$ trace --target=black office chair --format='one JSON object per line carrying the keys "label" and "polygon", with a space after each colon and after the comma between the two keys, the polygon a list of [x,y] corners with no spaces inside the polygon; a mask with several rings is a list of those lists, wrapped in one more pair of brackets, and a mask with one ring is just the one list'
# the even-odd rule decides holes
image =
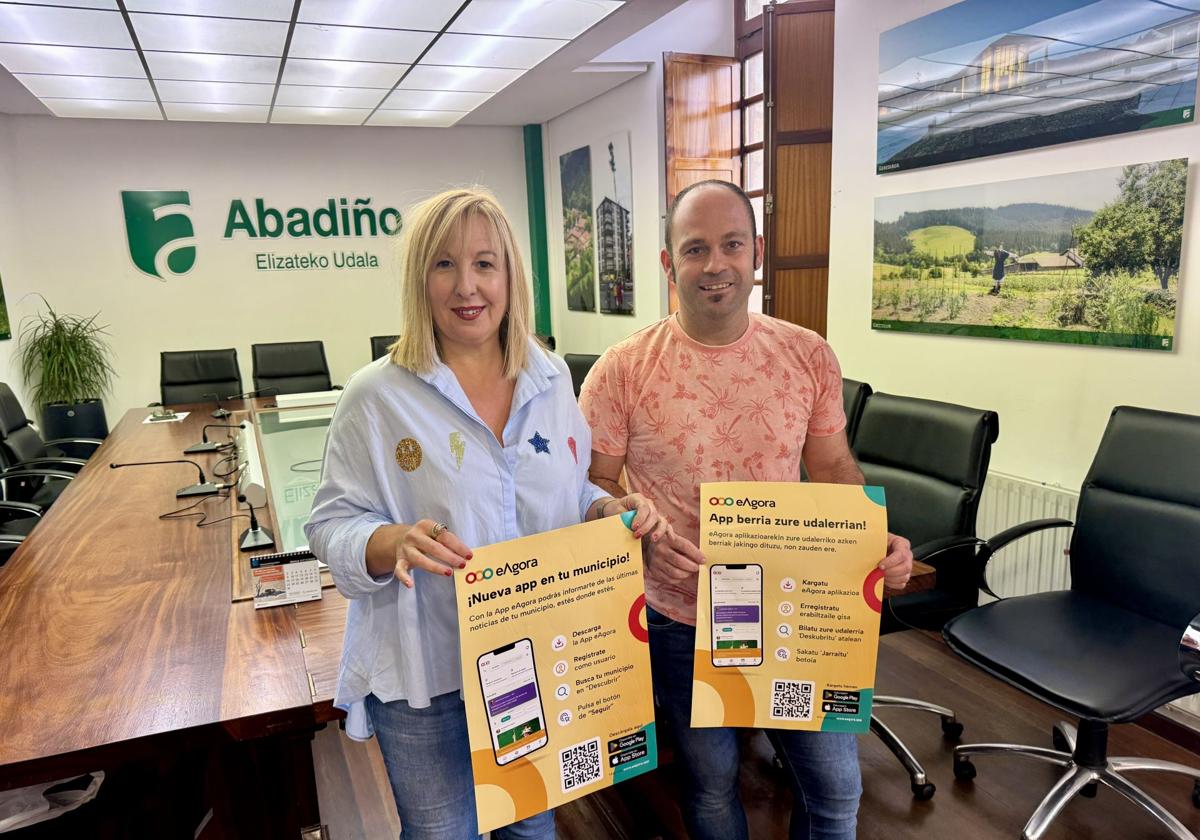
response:
{"label": "black office chair", "polygon": [[383,335],[370,337],[372,360],[373,361],[389,354],[389,349],[398,339],[399,335]]}
{"label": "black office chair", "polygon": [[5,499],[34,504],[47,509],[103,441],[95,438],[69,438],[44,440],[29,420],[11,388],[5,383],[0,383],[0,479]]}
{"label": "black office chair", "polygon": [[[911,540],[914,557],[937,569],[935,587],[925,591],[885,598],[881,628],[883,634],[915,628],[938,631],[948,619],[977,606],[982,559],[977,555],[976,516],[994,442],[998,439],[998,416],[994,412],[923,399],[875,393],[865,400],[852,448],[868,484],[885,487],[890,531]],[[912,793],[917,800],[928,800],[936,791],[919,762],[903,742],[873,712],[870,727],[909,772]],[[911,709],[939,715],[944,736],[954,740],[963,732],[953,710],[913,698],[875,695],[874,710]]]}
{"label": "black office chair", "polygon": [[846,425],[845,430],[848,443],[853,444],[863,411],[867,402],[873,391],[870,385],[864,382],[843,378],[842,383],[843,406],[846,418]]}
{"label": "black office chair", "polygon": [[44,513],[44,509],[36,504],[0,499],[0,567],[2,567],[39,522]]}
{"label": "black office chair", "polygon": [[[1078,719],[1080,725],[1058,724],[1053,734],[1054,749],[1006,744],[962,744],[954,749],[954,776],[963,781],[976,777],[971,755],[1008,754],[1055,764],[1066,770],[1025,824],[1022,837],[1038,840],[1075,794],[1092,795],[1102,783],[1153,814],[1174,837],[1196,839],[1172,814],[1123,777],[1125,770],[1163,770],[1193,778],[1193,804],[1200,808],[1200,769],[1153,759],[1107,756],[1108,725],[1131,721],[1172,700],[1200,692],[1200,582],[1200,417],[1127,407],[1115,408],[1081,490],[1070,547],[1071,589],[997,600],[947,622],[942,634],[956,653],[999,679]],[[995,536],[984,550],[991,553],[1018,537],[1046,528],[1072,526],[1067,520],[1051,519],[1018,525]]]}
{"label": "black office chair", "polygon": [[161,405],[168,406],[207,402],[233,395],[242,393],[243,389],[236,348],[213,350],[183,351],[166,351],[161,353],[161,370],[160,379]]}
{"label": "black office chair", "polygon": [[599,355],[567,353],[564,357],[570,372],[575,395],[579,396],[582,385],[594,363],[599,359]]}
{"label": "black office chair", "polygon": [[252,344],[253,372],[255,390],[274,389],[273,394],[285,394],[326,391],[332,388],[323,342],[318,341]]}

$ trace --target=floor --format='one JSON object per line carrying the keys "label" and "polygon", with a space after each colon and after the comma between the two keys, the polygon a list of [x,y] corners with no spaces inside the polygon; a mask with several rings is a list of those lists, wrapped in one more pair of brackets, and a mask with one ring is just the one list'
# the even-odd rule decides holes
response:
{"label": "floor", "polygon": [[[923,763],[938,792],[930,802],[913,801],[905,772],[877,739],[870,735],[860,737],[860,756],[865,790],[859,814],[859,840],[966,838],[1018,838],[1025,821],[1058,776],[1052,766],[1005,757],[977,758],[978,778],[972,783],[956,783],[951,772],[951,745],[943,741],[936,717],[917,712],[891,711],[885,719]],[[955,708],[965,726],[964,742],[997,741],[1050,745],[1049,732],[1059,713],[961,662],[936,639],[912,632],[885,637],[880,647],[878,693],[914,696]],[[320,733],[314,746],[322,816],[333,840],[370,840],[397,836],[399,826],[376,744],[352,742],[334,725]],[[557,809],[560,840],[685,838],[678,806],[680,788],[672,768],[667,767]],[[1078,799],[1067,807],[1046,836],[1046,840],[1131,840],[1166,837],[1156,821],[1120,796],[1102,789],[1097,799]],[[792,797],[782,776],[772,767],[770,747],[761,734],[749,738],[742,760],[741,788],[753,839],[786,839]],[[1155,757],[1200,766],[1200,757],[1138,726],[1115,727],[1110,736],[1110,754]],[[1191,805],[1191,781],[1185,777],[1143,772],[1130,778],[1200,835],[1200,810]]]}

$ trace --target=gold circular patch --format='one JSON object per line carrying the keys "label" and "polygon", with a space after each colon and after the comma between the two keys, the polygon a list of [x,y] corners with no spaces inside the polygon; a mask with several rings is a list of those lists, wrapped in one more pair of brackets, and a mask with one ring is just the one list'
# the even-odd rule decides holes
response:
{"label": "gold circular patch", "polygon": [[396,462],[404,472],[413,472],[422,464],[422,450],[418,441],[412,438],[404,438],[397,444],[395,452]]}

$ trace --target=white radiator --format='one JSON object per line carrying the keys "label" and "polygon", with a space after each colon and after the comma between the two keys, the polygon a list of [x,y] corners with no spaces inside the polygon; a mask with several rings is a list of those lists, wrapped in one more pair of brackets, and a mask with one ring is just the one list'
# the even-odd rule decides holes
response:
{"label": "white radiator", "polygon": [[[1068,528],[1055,528],[1035,533],[1012,543],[995,555],[988,566],[987,579],[994,592],[1003,597],[1066,589],[1070,587],[1068,548],[1072,531]],[[1011,526],[1036,519],[1063,518],[1074,522],[1078,498],[1077,492],[997,472],[989,472],[977,517],[977,534],[983,538],[989,538]],[[1171,703],[1162,710],[1170,717],[1195,729],[1200,729],[1200,694]],[[983,601],[992,600],[985,595],[980,595]]]}

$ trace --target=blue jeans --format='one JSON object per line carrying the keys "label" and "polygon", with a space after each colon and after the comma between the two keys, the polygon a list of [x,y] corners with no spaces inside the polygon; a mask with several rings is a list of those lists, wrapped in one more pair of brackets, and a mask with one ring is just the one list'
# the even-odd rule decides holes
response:
{"label": "blue jeans", "polygon": [[[416,710],[403,700],[386,703],[371,695],[366,698],[365,705],[383,756],[401,822],[400,840],[477,840],[476,804],[464,705],[458,692],[433,697],[430,707]],[[552,840],[556,837],[554,813],[550,810],[492,832],[492,840]]]}
{"label": "blue jeans", "polygon": [[[647,606],[654,689],[662,722],[674,734],[685,779],[683,814],[690,836],[696,840],[745,840],[748,836],[746,817],[738,793],[739,750],[734,728],[692,728],[690,724],[695,628],[673,620]],[[772,730],[767,733],[787,770],[795,802],[789,828],[789,840],[854,840],[856,817],[862,789],[856,738],[853,734]]]}

